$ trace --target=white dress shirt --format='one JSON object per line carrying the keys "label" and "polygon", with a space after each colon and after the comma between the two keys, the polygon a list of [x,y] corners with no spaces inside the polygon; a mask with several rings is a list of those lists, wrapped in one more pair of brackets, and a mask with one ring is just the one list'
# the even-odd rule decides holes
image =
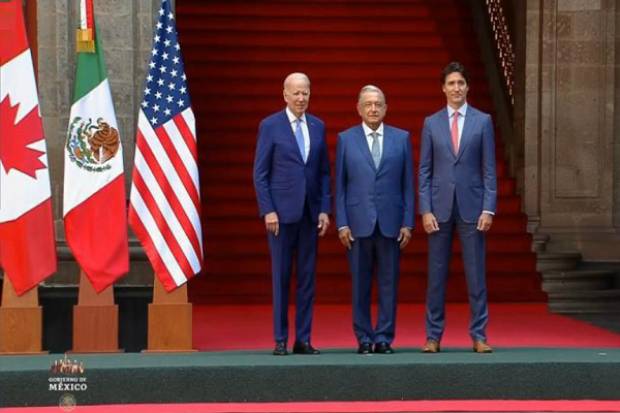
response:
{"label": "white dress shirt", "polygon": [[369,147],[370,152],[372,153],[372,146],[373,140],[372,133],[375,132],[377,133],[381,157],[383,153],[383,141],[384,133],[383,135],[384,126],[382,122],[376,130],[376,131],[372,129],[364,123],[362,123],[363,130]]}
{"label": "white dress shirt", "polygon": [[[305,154],[304,159],[308,159],[310,147],[309,131],[306,119],[305,114],[302,114],[300,118],[301,122],[301,127],[304,140],[304,146]],[[286,113],[288,118],[294,135],[297,127],[297,118],[287,106],[286,109]]]}

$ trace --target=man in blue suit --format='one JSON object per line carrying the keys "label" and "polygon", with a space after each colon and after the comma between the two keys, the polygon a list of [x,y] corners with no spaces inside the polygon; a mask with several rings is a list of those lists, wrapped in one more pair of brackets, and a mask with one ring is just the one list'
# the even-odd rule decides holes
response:
{"label": "man in blue suit", "polygon": [[443,69],[441,78],[442,88],[447,100],[447,107],[425,119],[421,137],[421,146],[419,170],[419,211],[422,216],[423,226],[428,235],[428,283],[426,309],[426,331],[427,339],[422,351],[426,353],[440,352],[440,345],[445,323],[445,294],[453,233],[457,228],[461,243],[471,314],[469,331],[473,342],[473,350],[478,353],[489,353],[493,350],[487,343],[486,329],[488,314],[485,266],[485,232],[490,229],[495,211],[497,195],[494,131],[491,117],[467,104],[466,98],[468,90],[469,79],[465,68],[459,62],[452,62]]}
{"label": "man in blue suit", "polygon": [[[353,288],[353,327],[358,343],[358,354],[376,353],[389,354],[394,353],[391,346],[395,333],[395,327],[400,250],[408,244],[414,224],[413,163],[409,132],[383,124],[383,119],[388,109],[383,92],[375,86],[367,85],[362,88],[359,95],[357,109],[363,123],[340,133],[338,137],[336,165],[336,219],[340,240],[347,249]],[[378,277],[379,306],[376,327],[372,326],[370,313],[372,276],[375,269]]]}
{"label": "man in blue suit", "polygon": [[265,223],[271,256],[272,274],[274,336],[275,342],[274,355],[287,355],[288,327],[288,299],[293,257],[296,257],[296,338],[292,352],[299,354],[320,354],[311,344],[311,330],[315,285],[315,271],[318,236],[324,236],[330,223],[328,215],[331,207],[329,159],[325,137],[325,127],[322,121],[306,112],[310,96],[310,80],[304,73],[292,73],[285,78],[283,92],[286,108],[267,117],[260,123],[254,163],[254,182],[260,215]]}

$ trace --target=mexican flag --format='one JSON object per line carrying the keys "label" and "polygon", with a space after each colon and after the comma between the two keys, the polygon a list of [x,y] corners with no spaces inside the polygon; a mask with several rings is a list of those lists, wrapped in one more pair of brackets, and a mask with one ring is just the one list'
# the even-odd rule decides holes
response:
{"label": "mexican flag", "polygon": [[38,96],[31,53],[26,35],[21,0],[0,1],[0,263],[18,295],[25,293],[56,271],[56,255],[52,215],[51,194],[46,145],[39,108]]}
{"label": "mexican flag", "polygon": [[100,38],[95,28],[92,0],[81,0],[82,20],[77,35],[78,47],[77,64],[73,103],[71,109],[65,147],[64,172],[64,220],[66,239],[76,260],[97,292],[104,290],[127,272],[129,268],[126,211],[126,201],[123,171],[123,153]]}

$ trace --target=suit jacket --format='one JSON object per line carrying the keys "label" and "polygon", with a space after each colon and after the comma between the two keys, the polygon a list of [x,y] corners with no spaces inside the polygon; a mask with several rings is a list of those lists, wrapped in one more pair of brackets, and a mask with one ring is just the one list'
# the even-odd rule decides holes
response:
{"label": "suit jacket", "polygon": [[262,120],[259,127],[254,165],[254,181],[260,216],[275,211],[281,223],[292,223],[300,220],[307,200],[312,218],[316,222],[321,211],[328,214],[331,210],[330,171],[324,124],[321,120],[307,113],[305,114],[309,133],[310,147],[307,162],[304,163],[288,118],[284,109]]}
{"label": "suit jacket", "polygon": [[447,107],[425,119],[421,137],[421,146],[419,172],[419,210],[421,214],[432,212],[439,222],[447,222],[452,214],[453,202],[456,196],[461,217],[465,222],[476,223],[482,211],[496,212],[497,193],[494,131],[491,116],[468,105],[465,117],[458,154],[453,153]]}
{"label": "suit jacket", "polygon": [[339,134],[338,139],[336,161],[336,223],[338,228],[347,226],[351,229],[353,237],[366,237],[371,236],[377,223],[381,232],[385,237],[394,238],[398,236],[401,227],[414,227],[413,164],[411,146],[408,132],[384,124],[383,148],[381,161],[378,170],[375,167],[361,123]]}

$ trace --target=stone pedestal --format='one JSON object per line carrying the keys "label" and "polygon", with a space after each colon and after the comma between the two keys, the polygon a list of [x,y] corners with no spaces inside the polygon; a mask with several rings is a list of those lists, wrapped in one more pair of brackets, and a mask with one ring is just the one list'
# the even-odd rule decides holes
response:
{"label": "stone pedestal", "polygon": [[113,286],[108,287],[100,293],[96,292],[83,270],[80,274],[80,280],[78,304],[73,309],[73,352],[80,353],[118,352],[118,306],[114,304]]}
{"label": "stone pedestal", "polygon": [[188,301],[187,292],[187,285],[184,285],[171,292],[166,292],[163,286],[157,277],[154,277],[153,303],[149,304],[148,315],[148,346],[146,352],[165,352],[194,351],[192,348],[192,306]]}
{"label": "stone pedestal", "polygon": [[36,287],[18,297],[6,273],[3,280],[2,300],[0,304],[0,354],[37,354],[42,353],[42,309],[38,302],[38,292]]}

